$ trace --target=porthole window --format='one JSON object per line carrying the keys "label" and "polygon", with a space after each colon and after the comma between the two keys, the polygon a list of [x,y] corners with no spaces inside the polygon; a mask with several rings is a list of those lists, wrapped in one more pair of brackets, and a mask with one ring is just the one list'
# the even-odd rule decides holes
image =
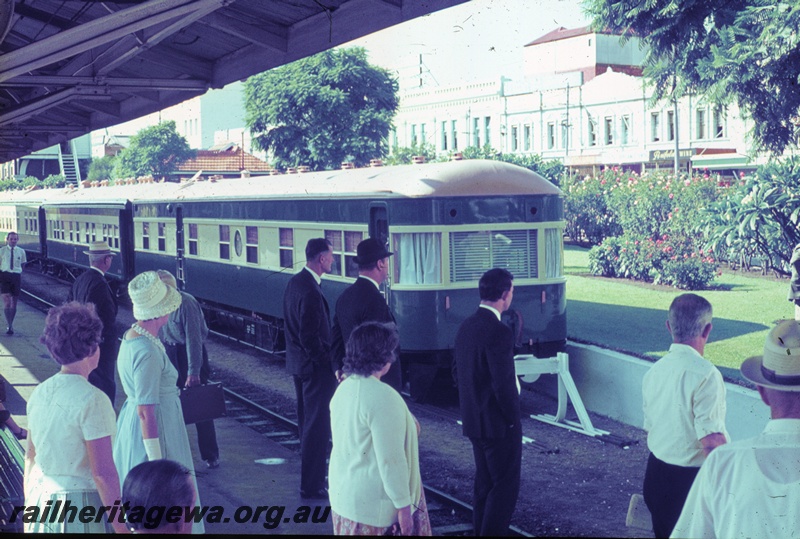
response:
{"label": "porthole window", "polygon": [[242,255],[243,248],[243,244],[242,240],[241,231],[237,229],[234,236],[234,247],[236,256],[239,257]]}

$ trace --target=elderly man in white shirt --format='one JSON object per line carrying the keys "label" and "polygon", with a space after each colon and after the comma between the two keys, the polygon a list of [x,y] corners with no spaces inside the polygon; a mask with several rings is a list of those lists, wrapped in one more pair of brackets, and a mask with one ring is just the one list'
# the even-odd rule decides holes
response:
{"label": "elderly man in white shirt", "polygon": [[643,492],[646,504],[651,513],[655,537],[669,537],[680,514],[685,500],[702,463],[713,449],[723,444],[729,439],[725,426],[725,386],[719,370],[702,356],[712,327],[712,307],[707,300],[696,294],[684,294],[675,298],[670,307],[666,326],[673,338],[669,353],[654,364],[643,378],[644,427],[647,432],[647,442],[650,453],[644,479]]}
{"label": "elderly man in white shirt", "polygon": [[715,451],[703,465],[690,492],[681,515],[673,532],[673,537],[702,538],[770,538],[796,536],[800,530],[800,417],[800,321],[788,320],[780,323],[768,333],[763,355],[747,359],[741,366],[742,375],[755,384],[762,400],[771,409],[771,418],[762,433],[754,438],[733,442]]}

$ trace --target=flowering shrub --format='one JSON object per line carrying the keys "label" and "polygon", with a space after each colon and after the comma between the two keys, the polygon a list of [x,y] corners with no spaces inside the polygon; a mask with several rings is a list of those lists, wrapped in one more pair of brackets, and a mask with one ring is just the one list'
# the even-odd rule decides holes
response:
{"label": "flowering shrub", "polygon": [[598,245],[606,238],[616,236],[622,233],[622,229],[617,221],[616,213],[609,208],[610,186],[604,176],[597,177],[587,176],[583,178],[570,177],[565,180],[562,189],[565,194],[566,233],[573,241]]}

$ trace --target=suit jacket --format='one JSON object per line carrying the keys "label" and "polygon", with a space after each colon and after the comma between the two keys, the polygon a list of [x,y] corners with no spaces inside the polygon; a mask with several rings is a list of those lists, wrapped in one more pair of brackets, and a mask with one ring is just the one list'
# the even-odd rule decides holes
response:
{"label": "suit jacket", "polygon": [[343,292],[337,300],[332,332],[333,336],[332,353],[332,358],[335,368],[340,369],[343,363],[346,343],[354,329],[359,325],[367,321],[373,321],[385,323],[395,323],[395,319],[384,298],[372,282],[364,278],[359,278]]}
{"label": "suit jacket", "polygon": [[480,308],[463,322],[456,336],[454,353],[463,431],[464,435],[473,438],[505,438],[511,428],[520,428],[519,394],[516,386],[513,353],[514,340],[512,330],[498,320],[494,313],[484,308]]}
{"label": "suit jacket", "polygon": [[94,304],[98,316],[103,324],[104,341],[107,337],[114,341],[117,337],[115,323],[118,307],[109,285],[104,276],[97,270],[91,268],[84,272],[75,280],[66,300]]}
{"label": "suit jacket", "polygon": [[330,370],[330,321],[328,304],[311,272],[305,268],[290,279],[285,291],[283,304],[286,347],[286,370],[291,374],[303,377],[311,375],[315,367],[325,366]]}

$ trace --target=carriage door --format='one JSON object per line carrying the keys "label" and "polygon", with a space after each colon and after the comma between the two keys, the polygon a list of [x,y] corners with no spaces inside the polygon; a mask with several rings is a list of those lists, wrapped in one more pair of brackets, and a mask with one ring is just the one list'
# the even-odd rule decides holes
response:
{"label": "carriage door", "polygon": [[176,214],[176,281],[177,279],[179,289],[185,290],[184,269],[184,231],[182,209],[180,205],[175,208]]}
{"label": "carriage door", "polygon": [[[382,202],[372,202],[369,206],[369,230],[368,228],[369,237],[376,238],[391,251],[389,247],[388,210],[386,203]],[[390,273],[386,281],[381,286],[381,290],[387,302],[391,305],[390,301],[390,296],[391,290],[390,286],[392,274]]]}

